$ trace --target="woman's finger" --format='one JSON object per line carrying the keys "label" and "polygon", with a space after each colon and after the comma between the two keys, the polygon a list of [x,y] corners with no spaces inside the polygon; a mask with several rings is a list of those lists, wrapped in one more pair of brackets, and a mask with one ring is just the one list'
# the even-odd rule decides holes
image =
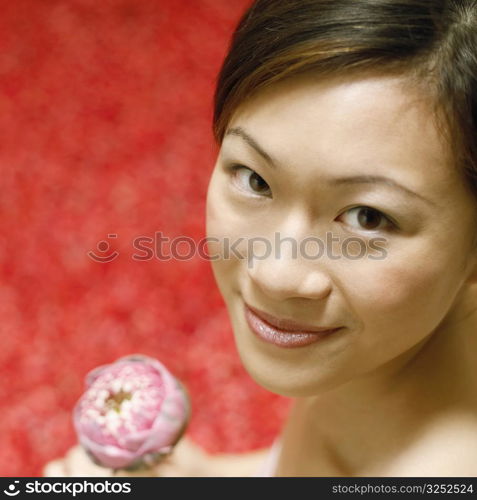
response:
{"label": "woman's finger", "polygon": [[67,453],[65,457],[65,469],[66,475],[73,477],[108,477],[113,475],[112,470],[108,468],[100,466],[94,463],[83,448],[79,445],[74,445]]}
{"label": "woman's finger", "polygon": [[64,464],[64,459],[59,459],[48,462],[42,471],[42,477],[64,477],[66,476]]}

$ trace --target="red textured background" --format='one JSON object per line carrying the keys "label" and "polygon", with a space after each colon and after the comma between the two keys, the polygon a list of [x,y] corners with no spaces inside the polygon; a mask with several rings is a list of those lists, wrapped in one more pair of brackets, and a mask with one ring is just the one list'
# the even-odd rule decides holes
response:
{"label": "red textured background", "polygon": [[[38,476],[47,461],[64,454],[76,441],[70,412],[81,393],[85,374],[96,366],[135,352],[156,356],[187,384],[192,397],[193,413],[188,435],[211,452],[248,450],[271,444],[289,407],[289,401],[263,390],[248,376],[238,359],[227,314],[207,261],[198,257],[187,261],[133,260],[132,238],[153,235],[158,230],[170,238],[186,234],[196,241],[205,236],[205,201],[207,185],[217,151],[211,132],[212,102],[214,82],[235,25],[249,2],[244,0],[1,0],[0,33],[0,267],[0,474],[4,476]],[[111,244],[105,256],[116,250],[120,255],[108,264],[94,262],[86,255],[103,239]]]}

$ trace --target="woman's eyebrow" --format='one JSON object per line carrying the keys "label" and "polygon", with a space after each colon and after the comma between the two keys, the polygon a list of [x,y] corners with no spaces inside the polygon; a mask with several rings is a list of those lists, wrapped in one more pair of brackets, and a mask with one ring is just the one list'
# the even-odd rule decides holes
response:
{"label": "woman's eyebrow", "polygon": [[331,185],[356,184],[365,183],[384,184],[395,188],[406,194],[419,199],[431,205],[436,206],[434,202],[428,199],[406,187],[400,184],[389,177],[377,175],[357,175],[348,177],[330,178],[327,182]]}
{"label": "woman's eyebrow", "polygon": [[[434,202],[413,191],[388,177],[379,175],[354,175],[356,176],[338,177],[329,178],[324,181],[331,185],[358,184],[366,183],[377,184],[384,184],[395,188],[406,194],[419,199],[431,205],[436,206]],[[227,130],[225,136],[230,135],[234,135],[240,137],[250,146],[260,154],[267,162],[271,166],[275,168],[280,164],[258,144],[255,139],[248,134],[242,127],[237,126]]]}
{"label": "woman's eyebrow", "polygon": [[278,162],[271,157],[246,131],[241,127],[239,126],[228,129],[224,136],[233,135],[240,137],[250,146],[254,149],[273,167],[277,167]]}

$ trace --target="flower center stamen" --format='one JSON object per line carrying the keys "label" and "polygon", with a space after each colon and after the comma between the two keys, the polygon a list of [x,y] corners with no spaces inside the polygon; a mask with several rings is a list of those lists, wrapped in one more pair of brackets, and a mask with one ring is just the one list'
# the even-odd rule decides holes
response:
{"label": "flower center stamen", "polygon": [[115,411],[119,413],[121,409],[121,405],[125,400],[129,400],[132,398],[132,394],[121,389],[119,392],[111,394],[105,402],[106,407]]}

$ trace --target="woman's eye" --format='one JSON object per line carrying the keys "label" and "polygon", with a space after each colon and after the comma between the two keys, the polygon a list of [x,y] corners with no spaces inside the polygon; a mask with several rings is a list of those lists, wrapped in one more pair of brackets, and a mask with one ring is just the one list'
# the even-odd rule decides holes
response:
{"label": "woman's eye", "polygon": [[363,229],[368,231],[397,228],[396,224],[391,219],[381,212],[370,207],[365,206],[361,206],[350,209],[341,216],[348,215],[348,225],[357,229]]}
{"label": "woman's eye", "polygon": [[239,188],[246,191],[251,191],[255,194],[262,196],[271,196],[271,192],[270,188],[263,178],[251,169],[242,165],[232,165],[230,168],[235,182],[237,183]]}
{"label": "woman's eye", "polygon": [[[366,206],[359,206],[348,210],[342,214],[342,217],[348,216],[347,225],[359,229],[363,229],[368,231],[397,229],[398,226],[387,216],[379,210]],[[249,191],[261,196],[271,196],[271,189],[263,178],[253,170],[242,165],[234,164],[227,168],[232,172],[235,184],[236,182],[241,190]]]}

